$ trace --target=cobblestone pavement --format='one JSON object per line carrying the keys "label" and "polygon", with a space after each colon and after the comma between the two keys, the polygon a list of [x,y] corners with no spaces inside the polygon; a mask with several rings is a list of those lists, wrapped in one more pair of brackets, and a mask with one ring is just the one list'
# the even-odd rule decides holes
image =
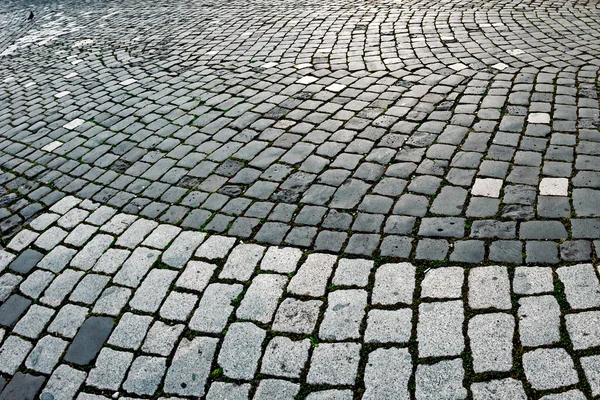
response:
{"label": "cobblestone pavement", "polygon": [[9,233],[68,193],[162,222],[269,244],[282,244],[327,251],[458,262],[543,263],[591,261],[600,230],[600,150],[598,87],[600,33],[597,2],[476,2],[470,5],[462,1],[430,2],[278,1],[260,2],[109,1],[38,6],[33,24],[18,3],[3,5],[0,89],[3,113],[0,117],[0,166],[5,171],[0,181],[6,191],[0,200],[3,231]]}
{"label": "cobblestone pavement", "polygon": [[95,400],[107,398],[308,399],[582,399],[600,396],[600,119],[600,5],[595,1],[513,1],[199,0],[67,0],[56,2],[6,0],[0,6],[0,399]]}
{"label": "cobblestone pavement", "polygon": [[68,195],[18,233],[0,253],[0,378],[1,400],[32,399],[38,394],[42,400],[75,399],[81,400],[163,398],[287,400],[302,399],[585,399],[600,395],[600,284],[593,264],[513,267],[491,266],[419,268],[408,262],[392,263],[275,246],[247,243],[235,238],[189,230],[124,213],[109,207]]}

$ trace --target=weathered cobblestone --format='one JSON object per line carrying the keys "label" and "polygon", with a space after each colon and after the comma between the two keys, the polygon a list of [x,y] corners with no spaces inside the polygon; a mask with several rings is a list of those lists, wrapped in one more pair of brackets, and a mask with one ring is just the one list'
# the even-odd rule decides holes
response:
{"label": "weathered cobblestone", "polygon": [[420,357],[432,357],[456,355],[460,354],[464,348],[464,339],[462,334],[464,317],[463,305],[461,301],[451,301],[449,302],[438,302],[421,304],[419,307],[419,317],[417,325],[417,341],[419,345],[419,353]]}
{"label": "weathered cobblestone", "polygon": [[551,296],[536,296],[534,297],[527,297],[519,299],[519,308],[518,312],[519,320],[519,332],[522,345],[526,347],[534,347],[552,344],[560,340],[560,334],[559,330],[560,322],[560,312],[559,305],[555,298]]}
{"label": "weathered cobblestone", "polygon": [[479,314],[469,320],[468,334],[473,360],[473,370],[477,373],[492,371],[510,371],[513,365],[513,360],[512,356],[513,350],[513,337],[515,330],[515,325],[514,318],[508,314],[500,313]]}
{"label": "weathered cobblestone", "polygon": [[261,346],[266,336],[266,332],[255,325],[251,323],[236,323],[231,325],[224,339],[223,344],[218,359],[218,363],[223,369],[224,376],[234,379],[241,379],[248,380],[252,379],[256,370],[261,351]]}
{"label": "weathered cobblestone", "polygon": [[311,384],[352,385],[354,384],[356,373],[358,368],[360,345],[355,343],[324,343],[314,349],[307,378],[307,382]]}
{"label": "weathered cobblestone", "polygon": [[441,361],[437,363],[429,365],[418,365],[416,373],[416,384],[415,395],[417,399],[437,399],[441,398],[452,399],[465,399],[467,396],[467,392],[462,383],[464,376],[464,369],[460,358],[455,360]]}
{"label": "weathered cobblestone", "polygon": [[287,279],[284,275],[268,274],[262,274],[255,277],[245,294],[244,299],[237,310],[236,316],[241,319],[253,320],[264,323],[269,323],[272,319],[279,300],[283,292],[283,286],[287,283]]}
{"label": "weathered cobblestone", "polygon": [[365,368],[365,392],[363,398],[368,399],[381,399],[391,397],[398,399],[409,399],[408,382],[412,372],[412,364],[410,355],[406,349],[379,349],[370,353],[367,364]]}
{"label": "weathered cobblestone", "polygon": [[540,390],[557,388],[574,384],[579,380],[571,358],[563,348],[556,348],[552,349],[539,349],[523,354],[523,364],[526,376],[533,388]]}
{"label": "weathered cobblestone", "polygon": [[335,1],[167,2],[63,0],[59,5],[14,1],[0,3],[0,233],[0,399],[91,400],[153,398],[260,399],[583,399],[600,395],[598,371],[600,288],[597,261],[600,255],[600,120],[597,4],[590,1],[448,2]]}

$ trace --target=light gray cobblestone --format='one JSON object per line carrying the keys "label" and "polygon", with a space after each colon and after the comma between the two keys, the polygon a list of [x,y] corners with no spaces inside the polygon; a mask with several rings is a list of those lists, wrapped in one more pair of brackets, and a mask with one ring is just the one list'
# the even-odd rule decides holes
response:
{"label": "light gray cobblestone", "polygon": [[108,344],[118,347],[133,350],[137,350],[140,346],[153,319],[151,316],[145,316],[129,313],[125,313],[120,319],[108,340]]}
{"label": "light gray cobblestone", "polygon": [[306,339],[299,341],[294,341],[288,338],[279,336],[272,339],[268,344],[265,350],[262,361],[261,373],[280,377],[295,378],[299,378],[308,358],[311,345],[310,341]]}
{"label": "light gray cobblestone", "polygon": [[53,280],[55,275],[49,271],[37,270],[27,277],[25,281],[20,284],[19,289],[23,294],[32,298],[37,299]]}
{"label": "light gray cobblestone", "polygon": [[563,284],[567,300],[572,308],[577,309],[586,309],[600,306],[600,285],[592,264],[582,264],[578,265],[558,268],[556,272]]}
{"label": "light gray cobblestone", "polygon": [[176,282],[176,286],[198,292],[203,292],[214,273],[217,267],[216,265],[200,261],[189,261],[185,269]]}
{"label": "light gray cobblestone", "polygon": [[298,263],[302,255],[302,251],[294,248],[287,248],[269,247],[266,252],[261,262],[260,267],[263,270],[267,270],[282,273],[292,273],[296,271]]}
{"label": "light gray cobblestone", "polygon": [[445,268],[437,268],[428,270],[421,284],[421,296],[425,298],[449,298],[449,299],[461,297],[464,278],[464,270],[459,267],[449,267]]}
{"label": "light gray cobblestone", "polygon": [[356,343],[343,342],[345,343],[323,343],[314,349],[310,364],[310,368],[306,379],[308,383],[313,384],[346,385],[353,385],[355,381],[359,360],[360,345]]}
{"label": "light gray cobblestone", "polygon": [[523,367],[528,380],[534,389],[542,390],[558,388],[575,384],[579,381],[572,359],[564,349],[560,348],[554,348],[550,349],[539,349],[523,354]]}
{"label": "light gray cobblestone", "polygon": [[7,374],[12,375],[15,373],[25,358],[33,347],[32,343],[17,336],[8,336],[0,349],[0,371]]}
{"label": "light gray cobblestone", "polygon": [[250,389],[250,384],[241,384],[222,382],[215,382],[211,384],[211,385],[206,397],[207,400],[247,400]]}
{"label": "light gray cobblestone", "polygon": [[88,315],[89,311],[87,308],[71,304],[67,304],[61,308],[48,328],[48,332],[57,334],[69,338],[73,338],[81,325],[85,320]]}
{"label": "light gray cobblestone", "polygon": [[512,306],[510,296],[510,285],[506,267],[494,266],[488,267],[479,267],[470,270],[468,282],[469,288],[469,306],[476,309],[494,308],[504,310],[510,309]]}
{"label": "light gray cobblestone", "polygon": [[416,381],[415,398],[421,400],[431,400],[443,398],[446,399],[465,399],[467,396],[467,390],[463,387],[464,371],[462,360],[458,359],[442,361],[437,363],[428,365],[418,365],[415,377]]}
{"label": "light gray cobblestone", "polygon": [[119,237],[116,242],[116,246],[127,247],[125,248],[133,249],[143,241],[145,237],[151,233],[158,225],[158,223],[154,221],[142,219],[138,219],[127,228]]}
{"label": "light gray cobblestone", "polygon": [[417,326],[417,339],[420,357],[433,357],[458,355],[464,350],[464,338],[462,333],[464,318],[463,301],[450,301],[444,302],[424,303],[419,306],[419,316]]}
{"label": "light gray cobblestone", "polygon": [[574,349],[579,350],[600,346],[600,312],[596,311],[591,311],[585,312],[565,315],[565,320],[568,333]]}
{"label": "light gray cobblestone", "polygon": [[197,331],[211,333],[218,333],[222,332],[234,308],[231,303],[242,292],[242,286],[238,284],[231,285],[216,283],[208,286],[203,295],[190,321],[189,325],[190,329]]}
{"label": "light gray cobblestone", "polygon": [[377,349],[369,354],[368,360],[365,370],[365,390],[363,399],[375,400],[391,398],[398,399],[410,399],[408,387],[408,383],[412,373],[412,362],[411,357],[407,349],[402,349],[393,348],[389,349]]}
{"label": "light gray cobblestone", "polygon": [[161,357],[138,356],[133,362],[129,370],[127,378],[123,384],[123,388],[128,392],[134,393],[138,395],[150,395],[155,393],[163,377],[166,367],[166,359]]}
{"label": "light gray cobblestone", "polygon": [[218,340],[214,338],[200,337],[196,337],[192,340],[182,339],[173,357],[173,360],[167,372],[164,383],[164,391],[167,393],[185,396],[202,396],[206,393],[205,388],[206,382],[211,370],[212,363]]}
{"label": "light gray cobblestone", "polygon": [[360,336],[360,327],[365,314],[365,310],[367,303],[367,292],[363,290],[338,290],[328,294],[328,306],[325,312],[319,333],[320,338],[326,340],[335,340],[339,341],[347,339],[358,339]]}
{"label": "light gray cobblestone", "polygon": [[185,327],[183,324],[180,324],[171,326],[166,324],[161,321],[155,321],[147,334],[142,349],[145,352],[153,354],[158,354],[164,356],[168,356],[172,351],[179,337],[182,333]]}
{"label": "light gray cobblestone", "polygon": [[407,263],[400,264],[386,264],[379,267],[376,272],[375,277],[375,285],[373,289],[372,298],[373,304],[382,305],[392,305],[400,303],[407,304],[412,304],[413,298],[413,294],[415,287],[415,267]]}
{"label": "light gray cobblestone", "polygon": [[41,392],[40,399],[69,400],[73,399],[76,396],[77,392],[86,379],[86,373],[63,364],[56,368],[45,387]]}
{"label": "light gray cobblestone", "polygon": [[86,381],[87,385],[102,389],[118,390],[133,359],[133,353],[113,350],[109,348],[104,348],[101,351],[95,363],[96,366],[90,371]]}
{"label": "light gray cobblestone", "polygon": [[374,265],[374,262],[370,260],[358,259],[340,259],[334,276],[332,282],[333,285],[340,286],[353,286],[364,287],[368,285],[369,276]]}
{"label": "light gray cobblestone", "polygon": [[543,267],[516,267],[513,282],[513,288],[515,293],[523,295],[527,295],[550,292],[554,291],[554,286],[551,268]]}
{"label": "light gray cobblestone", "polygon": [[500,400],[502,399],[527,400],[527,396],[521,382],[511,378],[506,378],[506,379],[487,381],[489,382],[479,382],[471,384],[471,392],[472,390],[474,400]]}
{"label": "light gray cobblestone", "polygon": [[301,389],[299,385],[288,381],[275,379],[267,379],[265,380],[261,380],[255,393],[253,400],[267,400],[271,399],[286,400],[294,400]]}
{"label": "light gray cobblestone", "polygon": [[192,232],[184,231],[176,238],[162,255],[161,260],[164,263],[172,267],[177,268],[182,268],[205,238],[205,233]]}
{"label": "light gray cobblestone", "polygon": [[113,279],[114,284],[115,283],[133,288],[138,286],[140,282],[154,263],[156,262],[160,254],[158,251],[140,247],[138,247],[125,262]]}
{"label": "light gray cobblestone", "polygon": [[237,240],[234,238],[219,236],[215,235],[211,236],[204,241],[197,250],[195,254],[196,257],[211,259],[216,259],[225,258]]}
{"label": "light gray cobblestone", "polygon": [[25,361],[25,367],[44,374],[50,374],[58,362],[59,358],[66,348],[67,342],[64,340],[49,335],[41,338],[31,352]]}
{"label": "light gray cobblestone", "polygon": [[536,296],[534,297],[527,297],[519,299],[519,307],[518,311],[520,340],[523,346],[528,347],[534,347],[556,343],[560,340],[560,310],[559,305],[555,298],[551,296]]}
{"label": "light gray cobblestone", "polygon": [[195,307],[198,300],[197,296],[187,293],[172,291],[167,297],[159,312],[160,316],[168,320],[179,321],[186,321]]}
{"label": "light gray cobblestone", "polygon": [[263,256],[264,248],[265,247],[251,244],[240,244],[233,249],[226,262],[219,276],[220,279],[233,279],[239,281],[247,281],[251,276],[262,256]]}
{"label": "light gray cobblestone", "polygon": [[134,309],[146,312],[153,312],[157,311],[160,305],[167,294],[170,285],[177,275],[175,271],[163,269],[156,269],[151,270],[140,286],[135,290],[133,299],[128,304]]}
{"label": "light gray cobblestone", "polygon": [[468,334],[473,360],[473,369],[475,373],[479,373],[491,371],[500,371],[505,372],[511,370],[513,365],[513,338],[515,330],[515,323],[514,319],[511,315],[502,313],[479,314],[469,320]]}
{"label": "light gray cobblestone", "polygon": [[181,231],[181,228],[171,225],[161,224],[153,230],[151,234],[143,241],[142,245],[162,250],[164,250]]}
{"label": "light gray cobblestone", "polygon": [[230,326],[224,339],[218,358],[218,363],[223,369],[224,376],[234,379],[251,380],[254,376],[261,353],[262,342],[265,340],[266,332],[252,323],[244,322],[240,323],[235,323]]}
{"label": "light gray cobblestone", "polygon": [[244,297],[235,315],[240,319],[251,320],[266,323],[271,322],[279,300],[283,292],[284,287],[287,282],[287,278],[283,275],[271,274],[260,274],[255,277],[246,292]]}
{"label": "light gray cobblestone", "polygon": [[333,266],[336,261],[336,257],[324,254],[311,254],[301,266],[289,283],[287,289],[290,293],[304,296],[317,297],[324,295],[326,290],[327,282],[333,271]]}

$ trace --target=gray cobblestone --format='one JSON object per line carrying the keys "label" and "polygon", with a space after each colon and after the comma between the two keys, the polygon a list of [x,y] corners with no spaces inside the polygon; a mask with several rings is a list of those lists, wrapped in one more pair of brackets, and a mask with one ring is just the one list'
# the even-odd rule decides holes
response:
{"label": "gray cobblestone", "polygon": [[358,339],[360,336],[360,327],[365,314],[365,310],[367,303],[367,292],[363,290],[338,290],[328,294],[328,308],[326,309],[319,333],[319,337],[325,340],[333,340]]}
{"label": "gray cobblestone", "polygon": [[208,286],[198,305],[198,306],[191,319],[189,325],[190,329],[202,332],[213,333],[219,333],[223,331],[229,317],[233,311],[232,301],[242,292],[242,286],[237,284],[229,285],[219,283],[215,283]]}
{"label": "gray cobblestone", "polygon": [[408,383],[412,372],[412,361],[409,352],[405,349],[400,349],[392,348],[390,349],[378,349],[370,353],[367,364],[365,368],[365,388],[364,399],[383,399],[391,397],[397,399],[409,399]]}
{"label": "gray cobblestone", "polygon": [[555,298],[551,296],[537,296],[535,297],[528,297],[519,299],[519,308],[518,312],[519,320],[519,329],[520,339],[523,346],[530,347],[553,344],[560,340],[560,334],[559,330],[560,322],[560,310],[559,305]]}
{"label": "gray cobblestone", "polygon": [[492,371],[511,371],[513,364],[513,360],[512,356],[513,350],[513,339],[515,328],[514,318],[507,314],[499,313],[477,315],[470,319],[468,331],[473,360],[473,370],[477,373]]}
{"label": "gray cobblestone", "polygon": [[241,319],[251,320],[266,323],[271,322],[279,300],[283,292],[283,288],[287,282],[287,278],[283,275],[271,274],[260,274],[255,277],[246,292],[244,298],[236,312],[236,316]]}
{"label": "gray cobblestone", "polygon": [[583,264],[567,267],[562,267],[557,269],[557,273],[564,286],[565,293],[570,306],[575,309],[585,309],[600,306],[600,285],[595,273],[594,268],[591,264]]}
{"label": "gray cobblestone", "polygon": [[206,393],[205,390],[206,381],[211,371],[211,367],[218,340],[214,338],[201,337],[197,337],[192,340],[182,339],[173,357],[173,360],[166,374],[164,385],[164,391],[167,393],[185,396],[202,396]]}
{"label": "gray cobblestone", "polygon": [[443,399],[465,399],[467,396],[467,390],[463,387],[464,371],[461,359],[453,359],[455,360],[442,361],[429,365],[418,365],[416,373],[416,384],[415,397],[420,400],[445,398]]}
{"label": "gray cobblestone", "polygon": [[481,309],[489,308],[508,309],[512,308],[510,297],[510,285],[506,267],[494,266],[489,267],[481,267],[472,269],[469,273],[469,304],[472,308]]}
{"label": "gray cobblestone", "polygon": [[275,376],[291,378],[299,378],[302,371],[308,359],[309,350],[311,346],[310,341],[306,339],[299,341],[293,341],[288,338],[279,336],[272,339],[267,346],[262,361],[261,373]]}
{"label": "gray cobblestone", "polygon": [[464,317],[463,305],[462,301],[451,301],[445,302],[426,303],[419,306],[419,314],[417,328],[417,339],[420,357],[432,357],[458,355],[464,350],[464,339],[462,334]]}
{"label": "gray cobblestone", "polygon": [[354,385],[359,359],[360,345],[356,343],[346,343],[323,343],[314,349],[310,364],[310,368],[306,379],[309,384]]}
{"label": "gray cobblestone", "polygon": [[304,296],[317,297],[323,296],[325,293],[327,282],[333,271],[333,266],[336,261],[336,257],[324,254],[311,254],[301,266],[288,285],[287,289],[290,293]]}
{"label": "gray cobblestone", "polygon": [[218,363],[223,369],[224,375],[230,378],[235,379],[251,380],[254,376],[259,358],[261,353],[261,346],[266,336],[266,332],[252,323],[234,323],[229,328],[223,342],[218,358]]}
{"label": "gray cobblestone", "polygon": [[547,389],[552,389],[567,386],[577,383],[579,380],[572,359],[564,349],[560,348],[555,348],[551,349],[539,349],[523,354],[523,367],[528,380],[534,389],[542,390]]}
{"label": "gray cobblestone", "polygon": [[411,304],[412,302],[415,285],[415,267],[407,263],[400,264],[386,264],[379,267],[376,272],[375,277],[375,285],[373,289],[372,300],[373,304],[384,305],[389,305],[401,303],[407,304]]}

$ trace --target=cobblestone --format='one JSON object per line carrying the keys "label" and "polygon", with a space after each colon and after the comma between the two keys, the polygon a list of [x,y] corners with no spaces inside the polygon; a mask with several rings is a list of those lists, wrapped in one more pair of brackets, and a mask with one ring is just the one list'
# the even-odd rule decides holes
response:
{"label": "cobblestone", "polygon": [[352,0],[252,2],[165,1],[91,2],[65,0],[59,5],[14,1],[0,3],[0,235],[0,400],[21,398],[99,400],[111,398],[305,399],[402,398],[427,399],[576,399],[600,396],[598,373],[600,289],[597,261],[600,255],[600,120],[597,4],[589,1],[483,2],[466,6],[457,0],[360,3]]}

